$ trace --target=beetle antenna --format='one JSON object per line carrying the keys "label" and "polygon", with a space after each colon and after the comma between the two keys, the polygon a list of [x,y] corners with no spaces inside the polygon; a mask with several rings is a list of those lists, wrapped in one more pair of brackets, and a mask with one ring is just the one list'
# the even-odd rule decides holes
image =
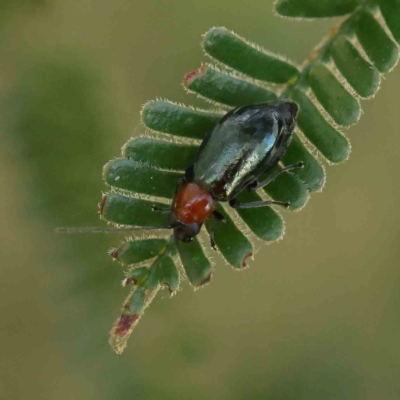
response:
{"label": "beetle antenna", "polygon": [[92,233],[102,233],[107,234],[109,233],[128,232],[139,230],[153,230],[170,229],[174,228],[177,224],[172,224],[165,226],[153,226],[131,227],[112,227],[108,228],[100,227],[59,227],[55,229],[55,233],[77,234]]}

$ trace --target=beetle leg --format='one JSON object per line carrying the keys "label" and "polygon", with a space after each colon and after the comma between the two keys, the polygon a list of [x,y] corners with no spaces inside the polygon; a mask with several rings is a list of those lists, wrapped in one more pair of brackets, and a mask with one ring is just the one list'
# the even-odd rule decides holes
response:
{"label": "beetle leg", "polygon": [[290,206],[290,202],[276,201],[269,200],[265,201],[258,201],[247,203],[243,203],[245,204],[238,203],[236,199],[229,200],[229,204],[232,208],[237,209],[242,208],[240,209],[251,208],[255,208],[267,206],[272,205],[279,205],[285,207],[283,208],[287,208]]}
{"label": "beetle leg", "polygon": [[256,190],[258,185],[258,181],[256,180],[254,181],[247,186],[247,189],[250,191],[254,191]]}
{"label": "beetle leg", "polygon": [[210,240],[211,247],[216,251],[218,251],[216,246],[215,237],[215,233],[213,230],[209,232]]}
{"label": "beetle leg", "polygon": [[249,185],[249,189],[253,191],[268,185],[269,184],[274,181],[277,177],[283,173],[291,170],[300,168],[304,168],[304,164],[303,162],[299,162],[294,164],[289,165],[278,171],[276,171],[268,177],[265,181],[261,182],[255,184],[253,183]]}
{"label": "beetle leg", "polygon": [[169,207],[167,208],[160,207],[154,204],[153,204],[151,208],[153,212],[154,211],[164,213],[170,212],[172,210]]}
{"label": "beetle leg", "polygon": [[213,213],[214,217],[218,220],[224,223],[226,222],[225,216],[223,214],[216,210],[214,210]]}
{"label": "beetle leg", "polygon": [[194,166],[192,165],[187,168],[186,168],[184,177],[185,178],[181,179],[181,184],[185,183],[186,182],[193,182],[194,178]]}

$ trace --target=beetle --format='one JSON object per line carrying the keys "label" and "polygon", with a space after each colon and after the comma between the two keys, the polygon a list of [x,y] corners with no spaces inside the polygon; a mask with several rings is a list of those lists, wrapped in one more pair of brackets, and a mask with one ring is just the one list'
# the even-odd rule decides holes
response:
{"label": "beetle", "polygon": [[[233,209],[262,207],[272,205],[289,206],[289,202],[267,200],[241,204],[236,200],[237,195],[246,189],[254,191],[267,185],[276,179],[283,172],[304,167],[303,161],[293,164],[274,172],[263,181],[259,181],[260,176],[278,164],[284,155],[290,143],[295,125],[298,111],[298,104],[288,101],[274,101],[266,103],[242,106],[231,110],[221,118],[213,130],[207,132],[199,148],[196,158],[186,169],[183,177],[179,180],[171,206],[166,208],[153,205],[152,211],[171,213],[171,223],[165,227],[143,226],[124,228],[57,228],[58,232],[74,233],[126,231],[149,229],[173,229],[176,240],[186,243],[191,242],[199,233],[203,224],[212,217],[224,222],[224,216],[215,209],[218,202],[228,202]],[[214,231],[209,231],[211,246],[216,250]]]}
{"label": "beetle", "polygon": [[[179,182],[170,208],[162,209],[153,205],[153,211],[171,212],[171,224],[164,228],[173,229],[175,238],[186,243],[191,242],[200,231],[202,226],[209,218],[214,217],[223,222],[225,217],[216,210],[216,203],[221,202],[228,202],[233,209],[262,207],[275,204],[288,207],[290,203],[286,202],[268,200],[241,204],[236,199],[237,195],[244,190],[256,190],[267,185],[277,178],[283,172],[304,166],[302,162],[290,165],[272,174],[266,180],[259,182],[259,177],[277,164],[282,158],[290,143],[295,124],[298,111],[298,107],[295,103],[287,101],[275,101],[267,103],[243,106],[233,109],[221,118],[213,130],[209,131],[200,145],[196,159],[187,168],[183,177]],[[216,249],[214,237],[214,232],[210,231],[211,246]]]}

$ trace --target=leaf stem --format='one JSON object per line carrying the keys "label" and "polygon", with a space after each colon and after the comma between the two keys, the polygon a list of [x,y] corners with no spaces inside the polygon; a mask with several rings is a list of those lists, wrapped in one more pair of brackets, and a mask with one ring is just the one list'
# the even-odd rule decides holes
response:
{"label": "leaf stem", "polygon": [[323,62],[329,60],[329,49],[333,43],[340,34],[348,34],[352,32],[354,27],[354,24],[360,12],[376,8],[376,5],[366,0],[365,3],[360,5],[355,11],[345,18],[337,25],[331,28],[328,35],[323,39],[321,43],[314,48],[303,65],[299,75],[294,80],[287,83],[286,87],[278,97],[280,99],[286,99],[290,97],[292,92],[297,89],[306,90],[309,86],[307,80],[308,74],[313,65],[321,61]]}

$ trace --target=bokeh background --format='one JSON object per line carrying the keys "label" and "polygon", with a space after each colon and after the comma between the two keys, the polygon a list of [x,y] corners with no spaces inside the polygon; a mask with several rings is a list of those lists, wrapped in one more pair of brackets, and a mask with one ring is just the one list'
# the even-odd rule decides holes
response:
{"label": "bokeh background", "polygon": [[52,233],[55,226],[98,225],[97,204],[105,187],[101,179],[101,165],[118,155],[124,142],[143,131],[139,123],[139,110],[145,101],[159,97],[199,105],[200,101],[185,94],[179,84],[184,74],[204,62],[199,36],[212,26],[226,26],[243,36],[301,63],[330,27],[332,21],[296,22],[274,17],[271,0],[252,0],[246,3],[229,0],[149,0],[145,2],[92,0],[2,0],[0,6],[0,140],[0,239],[1,253],[0,398],[16,400],[119,399],[271,399],[276,400],[377,399],[394,400],[400,398],[400,215],[399,211],[400,191],[400,67],[389,74],[375,100],[362,103],[365,114],[360,123],[347,131],[354,148],[349,162],[328,169],[328,182],[323,192],[315,195],[301,213],[285,212],[288,233],[283,241],[261,248],[248,271],[235,273],[217,255],[213,283],[195,294],[187,284],[171,301],[165,293],[157,298],[140,323],[122,357],[114,354],[108,344],[108,333],[126,294],[119,284],[123,276],[120,266],[110,260],[106,251],[124,238],[120,236],[62,236]]}

